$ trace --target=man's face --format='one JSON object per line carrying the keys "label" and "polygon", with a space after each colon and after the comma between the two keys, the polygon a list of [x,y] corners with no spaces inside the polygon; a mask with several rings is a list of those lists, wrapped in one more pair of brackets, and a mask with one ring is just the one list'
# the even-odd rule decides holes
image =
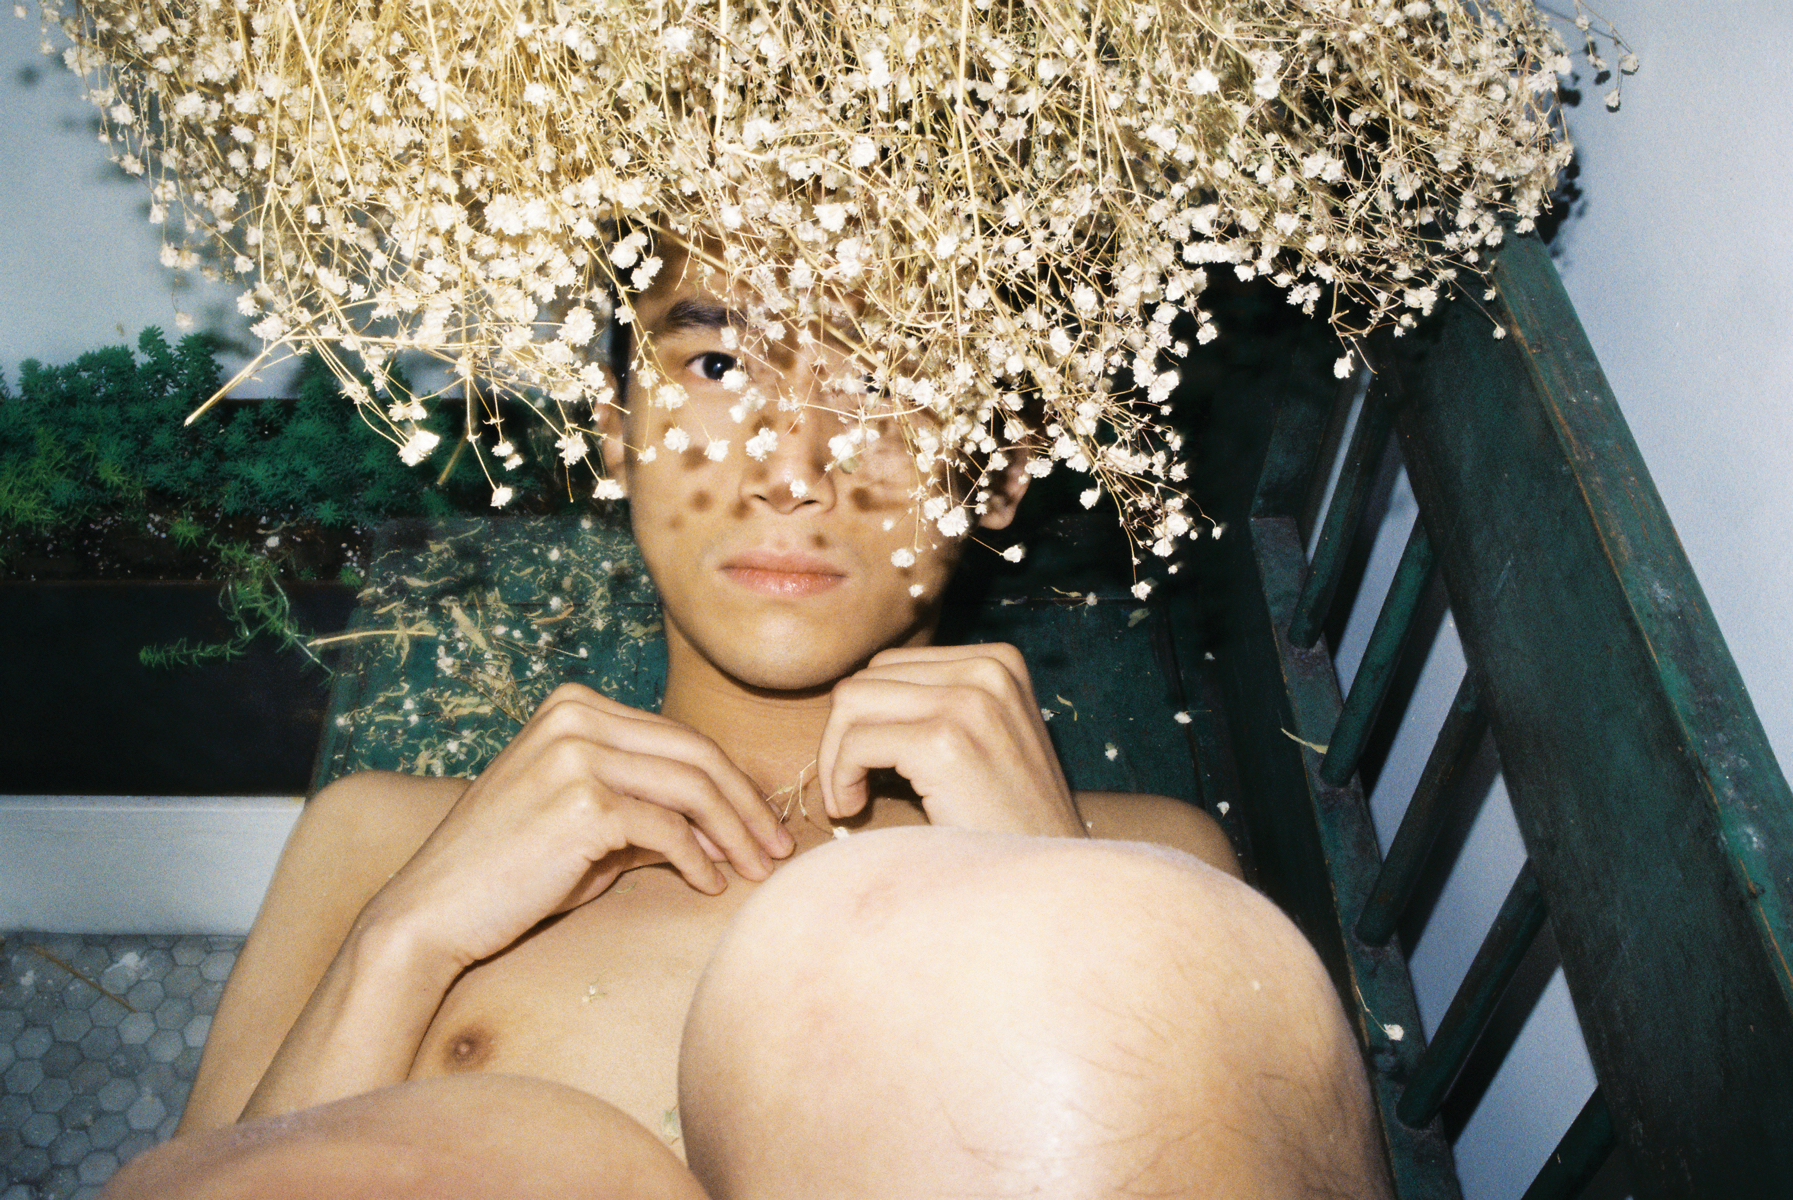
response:
{"label": "man's face", "polygon": [[[682,639],[722,672],[749,686],[779,691],[825,689],[883,648],[926,643],[960,546],[920,518],[918,496],[941,489],[943,476],[923,476],[893,420],[867,421],[860,416],[865,368],[828,338],[766,337],[742,326],[721,300],[705,291],[683,258],[669,256],[659,282],[636,301],[635,334],[641,340],[623,437],[605,439],[609,469],[627,488],[636,538],[661,596],[670,639]],[[838,467],[841,439],[861,427],[879,436]],[[991,528],[1005,523],[1012,507],[1005,495],[981,521]]]}

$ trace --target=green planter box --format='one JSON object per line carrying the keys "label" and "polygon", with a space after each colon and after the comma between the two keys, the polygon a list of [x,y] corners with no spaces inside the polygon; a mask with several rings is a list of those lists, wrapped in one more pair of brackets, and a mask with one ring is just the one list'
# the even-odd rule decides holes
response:
{"label": "green planter box", "polygon": [[[0,582],[0,793],[19,795],[202,795],[299,794],[307,789],[319,738],[330,678],[296,651],[281,651],[272,639],[261,639],[234,661],[165,669],[145,668],[137,658],[142,647],[186,638],[190,644],[229,640],[231,628],[218,603],[219,583],[105,581],[101,582]],[[303,630],[324,631],[342,628],[354,603],[354,589],[334,582],[287,584],[296,621]]]}

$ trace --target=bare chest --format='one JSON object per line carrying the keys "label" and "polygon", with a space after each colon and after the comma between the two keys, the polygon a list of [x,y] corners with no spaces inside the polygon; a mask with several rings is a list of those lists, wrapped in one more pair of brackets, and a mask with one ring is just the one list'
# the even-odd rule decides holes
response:
{"label": "bare chest", "polygon": [[724,927],[756,886],[730,873],[730,887],[719,897],[707,897],[691,889],[664,867],[631,871],[607,894],[532,933],[503,954],[466,972],[447,994],[421,1045],[411,1073],[414,1079],[473,1070],[521,1075],[566,1083],[613,1103],[671,1144],[675,1144],[678,1052],[684,1021],[699,977]]}

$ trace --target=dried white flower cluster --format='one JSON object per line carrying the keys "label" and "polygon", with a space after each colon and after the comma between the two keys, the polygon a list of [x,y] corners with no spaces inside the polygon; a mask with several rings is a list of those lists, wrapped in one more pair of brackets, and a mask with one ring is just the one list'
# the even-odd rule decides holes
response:
{"label": "dried white flower cluster", "polygon": [[[1271,279],[1307,312],[1322,306],[1347,343],[1377,325],[1409,326],[1501,239],[1506,221],[1528,229],[1569,156],[1555,113],[1565,45],[1529,0],[931,0],[426,0],[85,0],[61,21],[124,167],[152,178],[155,220],[185,210],[166,256],[177,267],[209,259],[251,283],[240,301],[266,343],[321,351],[412,462],[439,441],[419,423],[444,399],[465,404],[464,436],[501,462],[515,454],[486,404],[495,387],[523,397],[553,426],[564,462],[589,461],[597,406],[615,402],[598,334],[681,246],[703,263],[713,290],[775,336],[837,339],[855,351],[885,416],[893,406],[925,480],[940,462],[988,473],[1030,443],[1037,475],[1061,465],[1092,476],[1086,504],[1110,496],[1133,536],[1162,556],[1200,530],[1181,497],[1178,437],[1162,423],[1186,343],[1216,335],[1199,299],[1212,268]],[[357,375],[364,368],[380,391],[395,354],[419,351],[448,362],[465,385],[379,407]],[[750,393],[740,438],[747,453],[770,451]],[[964,528],[962,509],[931,514],[947,535]],[[844,438],[836,459],[851,460],[864,439]]]}

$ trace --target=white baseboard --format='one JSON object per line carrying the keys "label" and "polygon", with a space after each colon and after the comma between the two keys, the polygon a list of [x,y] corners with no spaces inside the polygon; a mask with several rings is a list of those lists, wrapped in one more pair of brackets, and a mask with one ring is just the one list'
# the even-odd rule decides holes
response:
{"label": "white baseboard", "polygon": [[0,931],[29,930],[64,933],[190,933],[242,935],[251,925],[285,842],[303,806],[301,797],[192,797],[0,796]]}

